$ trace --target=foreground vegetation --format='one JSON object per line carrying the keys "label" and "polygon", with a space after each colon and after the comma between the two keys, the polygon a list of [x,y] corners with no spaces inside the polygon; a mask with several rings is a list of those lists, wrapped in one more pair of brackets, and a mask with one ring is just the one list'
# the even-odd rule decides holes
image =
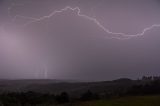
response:
{"label": "foreground vegetation", "polygon": [[[81,92],[59,92],[55,93],[47,92],[49,93],[37,91],[13,91],[1,91],[0,96],[0,106],[160,106],[160,77],[142,77],[144,78],[138,80],[134,80],[122,79],[109,82],[109,86],[107,86],[106,82],[86,83],[83,87],[83,90],[80,90]],[[63,83],[63,86],[65,85],[65,86],[64,90],[71,83]],[[74,89],[76,87],[72,86],[77,84],[78,83],[73,83],[71,87]],[[84,89],[87,85],[91,86],[86,88],[88,89]],[[63,87],[59,87],[55,86],[59,89]],[[130,86],[126,86],[130,84],[132,84]],[[109,89],[106,88],[111,88]]]}
{"label": "foreground vegetation", "polygon": [[156,95],[152,96],[130,96],[117,98],[113,98],[108,100],[107,99],[101,100],[83,101],[75,102],[71,103],[57,104],[45,104],[47,103],[39,104],[33,104],[35,105],[27,104],[23,105],[19,104],[5,105],[0,104],[0,106],[160,106],[160,95]]}
{"label": "foreground vegetation", "polygon": [[73,105],[76,106],[160,106],[160,96],[132,96],[128,97],[123,97],[115,99],[107,100],[103,100],[91,101],[85,102],[78,104]]}

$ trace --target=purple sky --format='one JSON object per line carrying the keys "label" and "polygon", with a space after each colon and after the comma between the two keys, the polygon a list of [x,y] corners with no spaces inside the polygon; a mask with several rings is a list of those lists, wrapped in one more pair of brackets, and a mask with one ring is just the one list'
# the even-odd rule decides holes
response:
{"label": "purple sky", "polygon": [[[151,28],[152,29],[146,31],[142,36],[138,36],[130,37],[129,35],[134,35],[142,33],[144,29],[156,24],[156,25],[160,25],[160,4],[159,0],[0,0],[0,23],[1,29],[0,38],[0,78],[42,78],[65,79],[92,80],[108,80],[122,77],[137,78],[146,75],[160,75],[160,26]],[[52,16],[36,21],[28,18],[20,17],[14,18],[17,15],[38,19],[44,16],[47,16],[56,10],[61,11]],[[70,6],[72,8],[79,7],[80,11],[77,9],[73,10],[69,9],[62,11],[66,6]],[[113,33],[107,33],[105,30],[96,23],[97,21],[105,28]],[[129,39],[124,39],[125,37],[120,34],[112,34],[114,33],[121,33],[128,35]],[[84,16],[90,17],[86,19]],[[96,18],[96,22],[92,20]],[[81,14],[77,13],[81,11]],[[31,24],[25,24],[29,22]]]}

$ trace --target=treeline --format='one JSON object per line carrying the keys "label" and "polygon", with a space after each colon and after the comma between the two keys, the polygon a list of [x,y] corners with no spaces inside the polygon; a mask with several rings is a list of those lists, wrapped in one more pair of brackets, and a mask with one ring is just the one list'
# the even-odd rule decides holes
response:
{"label": "treeline", "polygon": [[140,83],[134,85],[128,90],[127,94],[132,95],[156,95],[160,94],[160,77],[156,77],[148,76],[150,77],[143,76],[141,80],[139,80]]}
{"label": "treeline", "polygon": [[[70,102],[74,102],[71,98],[67,92],[63,92],[59,94],[56,95],[47,93],[43,94],[44,93],[38,93],[30,91],[26,92],[20,92],[4,93],[0,94],[0,106],[34,106],[39,104],[39,105],[41,104],[46,106],[48,105],[69,103]],[[77,101],[82,101],[95,100],[99,99],[97,94],[92,93],[89,89],[88,91],[87,91],[82,94],[80,98],[79,98],[73,99]]]}
{"label": "treeline", "polygon": [[[65,92],[60,93],[60,94],[42,93],[34,92],[30,91],[26,92],[15,92],[1,93],[0,96],[0,106],[35,106],[40,104],[41,105],[46,106],[52,104],[50,105],[65,104],[71,104],[75,102],[88,101],[92,100],[105,99],[111,99],[117,97],[133,95],[159,95],[160,93],[160,77],[145,77],[145,76],[142,78],[137,80],[131,81],[135,83],[124,91],[118,87],[117,86],[117,91],[116,89],[111,92],[104,89],[104,92],[97,92],[89,90],[83,92],[80,97],[77,98],[71,97],[69,93]],[[120,80],[120,82],[123,81],[125,82],[125,80]]]}
{"label": "treeline", "polygon": [[29,105],[33,106],[32,105],[34,106],[38,104],[47,104],[45,105],[54,104],[58,104],[65,103],[69,102],[69,96],[66,92],[62,92],[61,94],[56,95],[47,93],[43,94],[44,93],[38,93],[30,91],[26,92],[22,92],[18,93],[19,92],[6,93],[0,94],[0,106],[31,106]]}
{"label": "treeline", "polygon": [[160,76],[143,76],[141,80],[144,81],[155,81],[160,80]]}

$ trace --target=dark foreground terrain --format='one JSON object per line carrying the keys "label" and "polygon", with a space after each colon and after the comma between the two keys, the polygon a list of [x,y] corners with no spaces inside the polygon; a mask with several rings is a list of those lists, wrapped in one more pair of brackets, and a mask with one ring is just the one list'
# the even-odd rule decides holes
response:
{"label": "dark foreground terrain", "polygon": [[125,78],[111,81],[91,82],[82,82],[55,80],[0,80],[0,106],[160,106],[160,77],[144,77],[141,79],[137,80],[133,80]]}
{"label": "dark foreground terrain", "polygon": [[131,96],[127,97],[123,97],[115,99],[105,100],[100,100],[94,101],[84,102],[77,104],[72,105],[75,106],[160,106],[160,96]]}
{"label": "dark foreground terrain", "polygon": [[120,79],[112,81],[108,81],[94,82],[81,82],[57,80],[33,80],[29,79],[31,80],[0,80],[0,93],[7,92],[26,92],[30,91],[42,93],[49,93],[58,94],[62,92],[66,92],[70,95],[74,97],[78,97],[83,93],[88,90],[90,90],[96,93],[100,93],[102,94],[108,92],[113,92],[117,91],[118,93],[119,89],[121,92],[125,92],[128,88],[136,84],[137,83],[142,83],[140,82],[128,79]]}

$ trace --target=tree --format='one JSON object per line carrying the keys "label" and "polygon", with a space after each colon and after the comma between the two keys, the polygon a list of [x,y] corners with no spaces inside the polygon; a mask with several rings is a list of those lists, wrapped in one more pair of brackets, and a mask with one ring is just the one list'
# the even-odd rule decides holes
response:
{"label": "tree", "polygon": [[59,103],[68,103],[69,101],[69,96],[67,92],[62,92],[61,94],[56,96],[56,101]]}
{"label": "tree", "polygon": [[83,94],[82,95],[80,99],[84,101],[92,100],[97,99],[99,98],[97,94],[94,94],[89,90]]}

